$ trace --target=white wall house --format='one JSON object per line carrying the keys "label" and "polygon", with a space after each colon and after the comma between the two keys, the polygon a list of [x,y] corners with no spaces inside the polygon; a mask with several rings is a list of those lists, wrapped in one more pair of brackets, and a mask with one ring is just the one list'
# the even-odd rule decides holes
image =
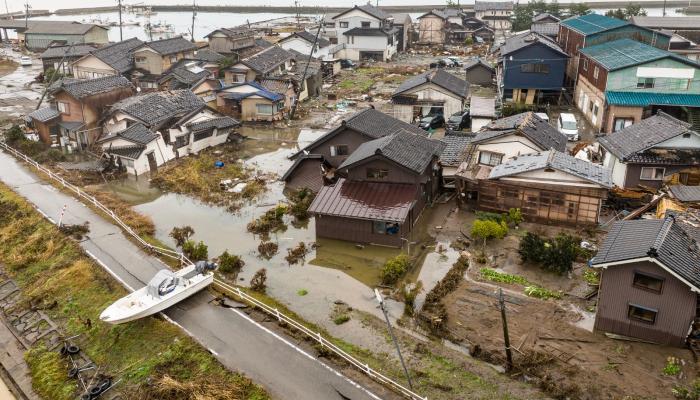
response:
{"label": "white wall house", "polygon": [[344,58],[357,61],[368,59],[388,61],[398,52],[398,37],[399,29],[393,26],[393,19],[387,14],[375,7],[368,4],[361,6],[356,6],[333,17],[331,21],[324,23],[325,35],[332,44],[338,44],[332,48],[334,58]]}
{"label": "white wall house", "polygon": [[[293,50],[308,56],[312,49],[315,39],[315,33],[304,31],[299,31],[291,34],[277,43],[282,48],[289,51]],[[333,46],[328,39],[319,36],[314,49],[312,57],[324,60],[329,60],[333,58],[330,51]]]}
{"label": "white wall house", "polygon": [[162,136],[158,133],[153,132],[140,123],[132,125],[125,129],[112,132],[104,136],[98,140],[98,144],[101,148],[105,156],[112,160],[115,165],[124,167],[128,173],[137,176],[151,171],[155,171],[157,167],[174,158],[172,148],[165,143]]}

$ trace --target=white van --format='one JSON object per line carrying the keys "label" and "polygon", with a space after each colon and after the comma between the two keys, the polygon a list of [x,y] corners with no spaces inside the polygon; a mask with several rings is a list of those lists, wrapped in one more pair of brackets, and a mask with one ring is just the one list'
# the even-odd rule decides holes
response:
{"label": "white van", "polygon": [[579,141],[579,136],[576,118],[573,114],[569,113],[561,113],[557,121],[557,129],[566,136],[569,141]]}

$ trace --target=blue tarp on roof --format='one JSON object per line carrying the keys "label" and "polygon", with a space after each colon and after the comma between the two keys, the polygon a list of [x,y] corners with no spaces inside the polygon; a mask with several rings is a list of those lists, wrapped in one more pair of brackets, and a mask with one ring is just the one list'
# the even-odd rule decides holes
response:
{"label": "blue tarp on roof", "polygon": [[700,94],[679,93],[637,92],[626,92],[606,91],[606,101],[612,105],[645,107],[651,105],[668,105],[677,106],[700,107]]}
{"label": "blue tarp on roof", "polygon": [[629,22],[614,18],[598,14],[593,13],[569,18],[565,20],[561,21],[561,25],[566,26],[583,34],[588,35],[608,30],[629,24]]}

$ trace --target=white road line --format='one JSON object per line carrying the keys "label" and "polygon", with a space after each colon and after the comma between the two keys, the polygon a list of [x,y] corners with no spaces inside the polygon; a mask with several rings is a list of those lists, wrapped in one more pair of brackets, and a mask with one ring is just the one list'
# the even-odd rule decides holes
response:
{"label": "white road line", "polygon": [[361,390],[374,399],[378,400],[382,400],[382,399],[361,385],[357,383],[310,354],[271,330],[257,322],[241,311],[229,307],[229,310],[237,314],[259,328],[265,331],[274,337],[308,358],[317,362],[325,368],[355,387]]}

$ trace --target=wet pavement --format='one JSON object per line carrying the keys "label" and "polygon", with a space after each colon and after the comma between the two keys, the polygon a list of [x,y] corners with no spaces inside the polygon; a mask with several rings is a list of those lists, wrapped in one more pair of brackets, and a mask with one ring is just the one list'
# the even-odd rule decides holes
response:
{"label": "wet pavement", "polygon": [[[0,117],[11,118],[18,118],[34,110],[38,101],[41,97],[44,85],[33,82],[37,75],[42,72],[43,68],[40,60],[33,56],[33,66],[18,67],[13,73],[0,77]],[[19,63],[19,60],[22,54],[14,51],[7,47],[1,48],[5,56]]]}

